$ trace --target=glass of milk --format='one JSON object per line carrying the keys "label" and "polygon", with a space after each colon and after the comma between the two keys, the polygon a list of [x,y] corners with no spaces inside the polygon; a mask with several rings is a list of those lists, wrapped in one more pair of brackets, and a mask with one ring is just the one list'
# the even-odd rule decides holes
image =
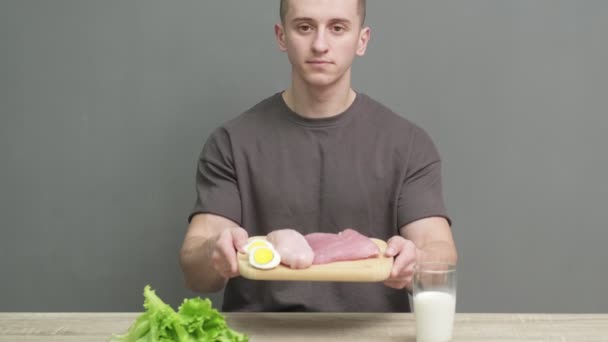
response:
{"label": "glass of milk", "polygon": [[440,342],[451,341],[455,311],[456,297],[456,269],[455,265],[437,262],[425,262],[416,264],[413,279],[413,300],[414,312],[416,323],[416,332],[417,342]]}

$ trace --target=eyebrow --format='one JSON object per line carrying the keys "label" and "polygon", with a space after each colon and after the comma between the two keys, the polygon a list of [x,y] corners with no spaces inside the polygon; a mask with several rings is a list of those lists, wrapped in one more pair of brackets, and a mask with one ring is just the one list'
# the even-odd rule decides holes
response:
{"label": "eyebrow", "polygon": [[[316,21],[312,18],[308,17],[297,17],[292,20],[293,23],[304,22],[314,22]],[[351,21],[345,18],[332,18],[328,21],[331,23],[336,23],[351,24]]]}

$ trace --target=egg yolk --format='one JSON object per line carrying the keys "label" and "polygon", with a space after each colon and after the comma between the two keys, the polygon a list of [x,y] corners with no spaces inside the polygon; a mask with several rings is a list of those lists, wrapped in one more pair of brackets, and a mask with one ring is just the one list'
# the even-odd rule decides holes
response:
{"label": "egg yolk", "polygon": [[268,248],[260,248],[255,251],[254,257],[254,261],[258,264],[263,265],[268,263],[271,262],[274,256],[273,252]]}

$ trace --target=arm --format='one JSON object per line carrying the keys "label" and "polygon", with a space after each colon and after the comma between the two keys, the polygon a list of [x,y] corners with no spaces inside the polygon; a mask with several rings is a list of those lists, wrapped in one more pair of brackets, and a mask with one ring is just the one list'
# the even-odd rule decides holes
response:
{"label": "arm", "polygon": [[233,221],[218,215],[208,214],[198,214],[192,218],[180,252],[180,264],[183,272],[186,285],[189,289],[199,292],[215,292],[221,290],[226,284],[228,279],[239,275],[237,260],[237,249],[241,250],[247,241],[248,235],[246,231]]}
{"label": "arm", "polygon": [[443,202],[441,172],[441,160],[438,152],[430,136],[422,129],[416,127],[412,133],[412,139],[407,168],[408,172],[399,195],[398,210],[398,221],[402,225],[399,230],[399,235],[393,236],[388,242],[387,255],[396,256],[390,278],[384,283],[388,286],[400,289],[406,287],[410,290],[413,272],[416,262],[429,261],[443,261],[457,263],[457,254],[449,223],[441,214],[446,212]]}
{"label": "arm", "polygon": [[395,260],[393,266],[390,277],[384,282],[387,286],[398,289],[405,288],[411,289],[412,276],[416,262],[429,261],[445,262],[457,264],[457,253],[450,227],[446,219],[442,217],[429,217],[409,223],[400,228],[400,234],[389,239],[387,249],[385,254],[388,256],[395,256]]}
{"label": "arm", "polygon": [[450,226],[445,218],[441,217],[431,217],[412,222],[404,226],[400,229],[400,233],[404,238],[413,242],[417,249],[417,261],[421,262],[425,261],[444,262],[453,264],[457,264],[457,253]]}

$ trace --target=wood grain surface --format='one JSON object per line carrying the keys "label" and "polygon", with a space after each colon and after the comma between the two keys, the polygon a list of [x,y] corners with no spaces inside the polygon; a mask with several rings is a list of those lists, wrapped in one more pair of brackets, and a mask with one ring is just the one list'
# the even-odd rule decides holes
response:
{"label": "wood grain surface", "polygon": [[[278,342],[290,341],[299,342],[332,341],[396,341],[415,342],[415,320],[413,314],[397,313],[380,314],[376,313],[226,313],[230,327],[248,335],[251,341]],[[554,341],[569,342],[590,341],[608,341],[608,314],[474,314],[456,313],[453,341],[470,341],[477,342]],[[106,341],[114,333],[123,333],[140,313],[0,313],[0,342],[93,341]]]}
{"label": "wood grain surface", "polygon": [[[389,277],[393,262],[393,258],[385,257],[384,252],[387,246],[386,242],[372,237],[372,241],[380,248],[381,253],[378,257],[352,261],[335,262],[321,265],[314,265],[305,269],[292,269],[284,265],[280,265],[275,268],[268,270],[257,269],[250,265],[246,254],[239,253],[239,270],[242,276],[248,279],[259,280],[309,281],[330,281],[353,282],[377,282],[385,280]],[[251,237],[250,240],[257,238],[264,238],[266,237]]]}

